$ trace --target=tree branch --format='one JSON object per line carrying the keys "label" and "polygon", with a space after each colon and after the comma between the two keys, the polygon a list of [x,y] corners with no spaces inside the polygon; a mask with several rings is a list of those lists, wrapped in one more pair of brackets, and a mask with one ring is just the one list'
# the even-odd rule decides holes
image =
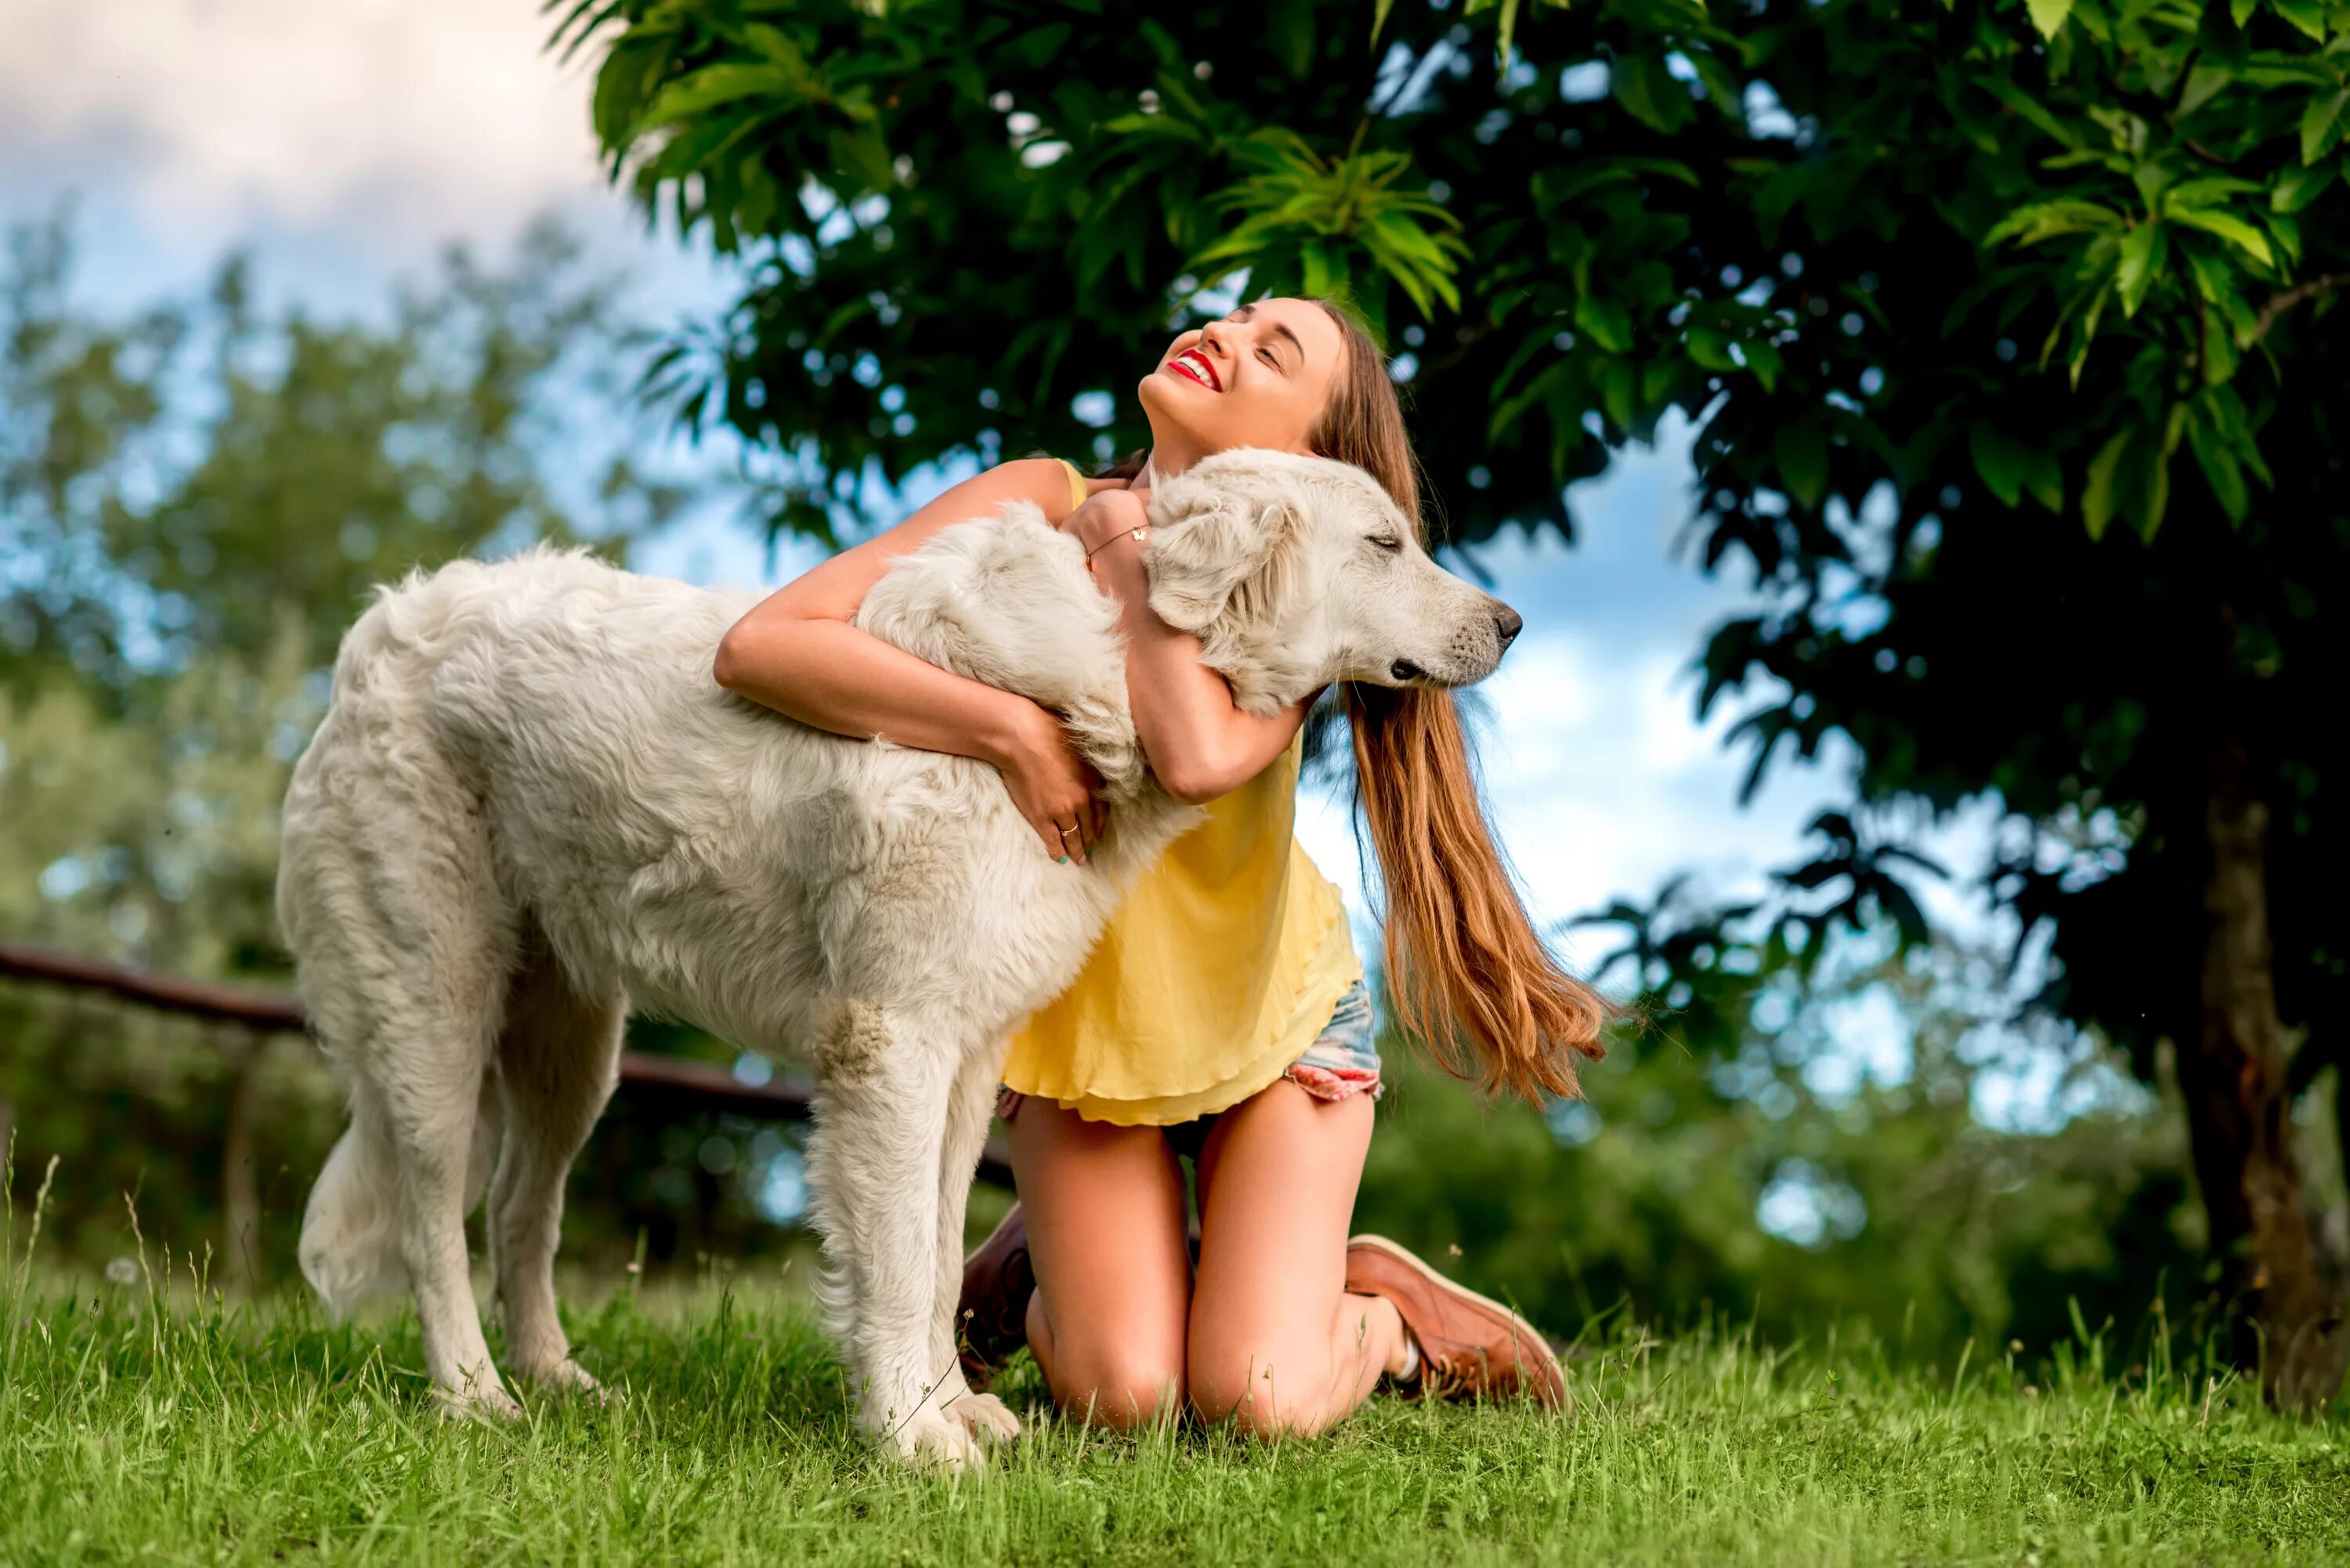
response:
{"label": "tree branch", "polygon": [[2248,340],[2247,347],[2259,345],[2280,317],[2295,306],[2327,295],[2350,283],[2350,273],[2334,273],[2312,279],[2273,296],[2260,307],[2254,328]]}

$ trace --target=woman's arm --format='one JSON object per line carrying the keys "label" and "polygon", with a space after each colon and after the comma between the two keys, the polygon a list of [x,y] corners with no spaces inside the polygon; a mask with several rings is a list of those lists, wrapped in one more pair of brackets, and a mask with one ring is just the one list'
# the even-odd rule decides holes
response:
{"label": "woman's arm", "polygon": [[1062,524],[1087,545],[1098,586],[1121,600],[1121,628],[1127,646],[1129,701],[1139,740],[1163,788],[1179,799],[1196,805],[1229,792],[1261,772],[1289,745],[1318,692],[1266,718],[1238,710],[1224,678],[1201,662],[1200,639],[1170,627],[1150,609],[1143,546],[1131,535],[1148,522],[1141,497],[1132,491],[1097,491]]}
{"label": "woman's arm", "polygon": [[[867,591],[893,560],[951,524],[991,514],[1011,500],[1033,500],[1056,521],[1069,509],[1066,473],[1056,461],[1018,459],[956,485],[889,530],[836,556],[764,598],[727,631],[717,650],[712,672],[721,686],[817,729],[986,760],[1001,771],[1016,806],[1054,855],[1062,853],[1057,824],[1079,823],[1087,844],[1098,837],[1106,812],[1096,796],[1099,778],[1070,750],[1057,717],[1030,700],[939,669],[859,629],[852,623]],[[1072,857],[1083,856],[1072,835]]]}

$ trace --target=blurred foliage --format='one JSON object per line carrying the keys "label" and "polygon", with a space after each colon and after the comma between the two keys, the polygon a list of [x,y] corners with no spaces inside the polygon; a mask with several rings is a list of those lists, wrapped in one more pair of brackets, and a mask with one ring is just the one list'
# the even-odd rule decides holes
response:
{"label": "blurred foliage", "polygon": [[587,275],[575,241],[548,223],[529,229],[508,272],[484,271],[462,247],[448,252],[431,286],[398,289],[380,321],[318,322],[296,310],[260,315],[246,262],[232,257],[202,299],[160,303],[123,324],[74,309],[69,227],[59,220],[11,228],[0,293],[0,683],[20,690],[61,669],[120,707],[137,704],[141,677],[172,676],[196,651],[257,659],[290,616],[299,623],[302,654],[323,665],[373,585],[462,554],[547,538],[620,540],[667,522],[687,497],[681,486],[639,473],[625,447],[558,495],[545,465],[554,450],[584,466],[595,447],[575,443],[583,408],[622,420],[626,388],[614,382],[628,335],[612,315],[612,282]]}
{"label": "blurred foliage", "polygon": [[[1671,1328],[1718,1312],[1788,1345],[1842,1317],[1866,1320],[1915,1352],[1949,1357],[1970,1336],[1986,1351],[2016,1338],[2039,1347],[2070,1335],[2073,1312],[2134,1330],[2160,1296],[2186,1322],[2201,1277],[2200,1219],[2192,1202],[2176,1106],[2158,1104],[2091,1041],[2059,1029],[2019,1039],[1982,1001],[1998,993],[1996,959],[1940,943],[1901,950],[1887,937],[1847,941],[1806,981],[1746,970],[1734,946],[1713,957],[1715,1006],[1690,997],[1667,1024],[1627,1040],[1591,1070],[1586,1098],[1539,1113],[1516,1106],[1480,1106],[1391,1042],[1383,1127],[1371,1149],[1356,1224],[1401,1238],[1474,1284],[1516,1303],[1551,1332],[1569,1335],[1610,1309]],[[1975,1113],[1989,1089],[2023,1080],[2049,1098],[2039,1126],[1988,1127]]]}
{"label": "blurred foliage", "polygon": [[[289,981],[272,912],[279,806],[292,763],[324,710],[328,661],[374,583],[461,555],[548,537],[621,545],[672,517],[692,489],[633,466],[645,433],[620,376],[643,356],[614,310],[611,281],[587,276],[575,245],[556,228],[533,228],[504,271],[451,252],[430,284],[397,292],[378,318],[331,324],[258,310],[246,265],[231,260],[202,299],[165,302],[116,322],[77,305],[68,226],[57,220],[10,229],[0,280],[0,931],[6,939],[196,978]],[[53,1154],[60,1161],[50,1233],[66,1251],[99,1262],[128,1249],[124,1194],[134,1193],[148,1233],[186,1250],[221,1241],[222,1152],[234,1059],[254,1037],[32,984],[0,985],[0,1122],[16,1134],[19,1202]],[[573,1254],[624,1264],[641,1228],[652,1260],[753,1248],[775,1239],[757,1203],[763,1183],[797,1157],[787,1134],[621,1104],[574,1182]],[[255,1174],[266,1274],[287,1274],[302,1200],[341,1118],[324,1065],[306,1041],[263,1043],[253,1078]],[[716,1043],[640,1027],[636,1046],[711,1054]]]}

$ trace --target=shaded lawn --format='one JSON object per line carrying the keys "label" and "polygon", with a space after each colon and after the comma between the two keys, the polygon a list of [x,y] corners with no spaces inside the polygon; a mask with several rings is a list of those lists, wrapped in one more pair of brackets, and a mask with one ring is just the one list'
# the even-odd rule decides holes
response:
{"label": "shaded lawn", "polygon": [[[2092,1351],[2034,1366],[1903,1367],[1876,1344],[1773,1354],[1735,1334],[1613,1340],[1574,1362],[1579,1414],[1558,1421],[1520,1407],[1435,1408],[1383,1398],[1325,1439],[1269,1446],[1190,1428],[1118,1438],[1043,1419],[985,1474],[959,1480],[910,1474],[868,1456],[848,1432],[842,1374],[806,1303],[771,1287],[639,1304],[626,1293],[571,1320],[583,1362],[627,1394],[609,1408],[536,1401],[521,1425],[445,1425],[426,1402],[412,1319],[334,1328],[290,1295],[249,1307],[199,1304],[184,1279],[169,1301],[148,1282],[17,1285],[0,1364],[0,1563],[339,1562],[659,1563],[2340,1563],[2350,1560],[2350,1422],[2297,1423],[2266,1414],[2242,1386],[2168,1373],[2106,1377]],[[1003,1386],[1016,1409],[1041,1397],[1024,1357]]]}

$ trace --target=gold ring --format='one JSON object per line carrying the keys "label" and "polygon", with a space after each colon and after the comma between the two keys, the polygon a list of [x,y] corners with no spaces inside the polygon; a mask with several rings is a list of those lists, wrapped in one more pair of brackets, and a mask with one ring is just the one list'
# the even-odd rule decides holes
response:
{"label": "gold ring", "polygon": [[1063,826],[1056,823],[1055,826],[1058,833],[1065,837],[1068,835],[1078,831],[1078,824],[1073,824]]}

